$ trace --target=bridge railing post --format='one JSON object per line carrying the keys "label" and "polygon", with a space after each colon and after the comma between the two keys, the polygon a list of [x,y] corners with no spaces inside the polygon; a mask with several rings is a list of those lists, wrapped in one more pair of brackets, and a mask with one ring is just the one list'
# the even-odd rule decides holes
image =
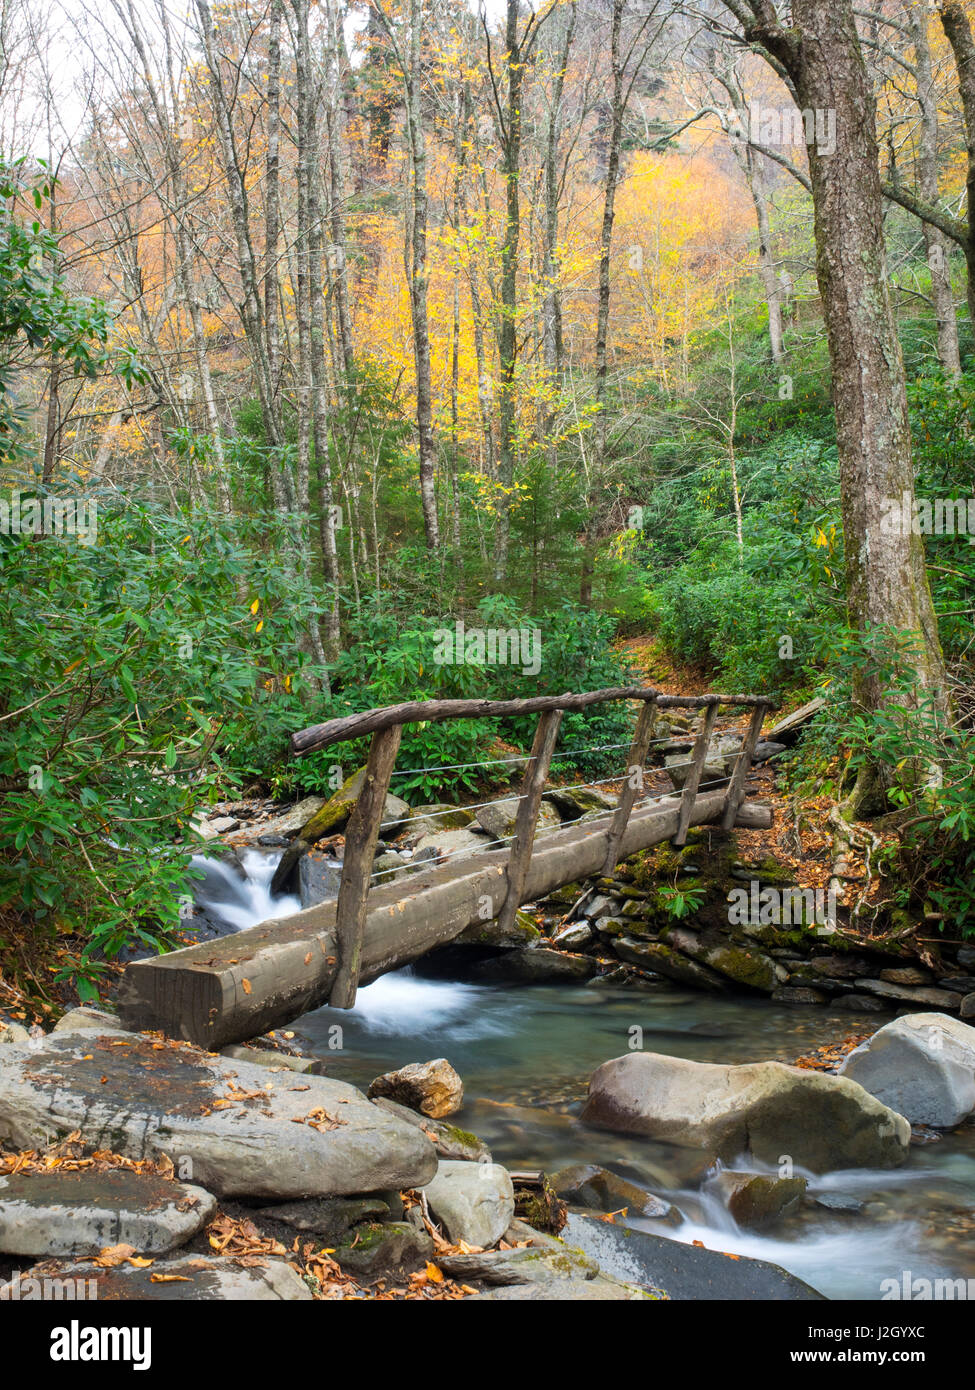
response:
{"label": "bridge railing post", "polygon": [[721,825],[724,830],[731,829],[745,794],[745,782],[766,715],[767,705],[760,703],[754,707],[746,734],[734,767],[727,791]]}
{"label": "bridge railing post", "polygon": [[603,876],[611,875],[616,867],[619,849],[634,805],[642,786],[642,775],[655,725],[657,713],[656,697],[644,701],[639,715],[627,760],[626,777],[609,830],[606,857],[603,868]]}
{"label": "bridge railing post", "polygon": [[682,793],[677,830],[672,842],[675,847],[681,847],[685,844],[692,814],[718,710],[718,700],[712,700],[706,706],[701,729],[694,746],[687,778]]}
{"label": "bridge railing post", "polygon": [[510,849],[507,870],[508,890],[498,918],[499,929],[503,932],[512,926],[522,898],[529,871],[539,811],[551,760],[562,717],[562,710],[552,710],[540,715],[529,759],[521,785],[514,837]]}
{"label": "bridge railing post", "polygon": [[376,732],[372,737],[363,786],[347,825],[341,877],[337,901],[335,927],[338,946],[338,966],[329,997],[329,1005],[340,1008],[353,1008],[356,996],[367,910],[367,898],[378,836],[389,786],[402,734],[402,724],[396,724]]}

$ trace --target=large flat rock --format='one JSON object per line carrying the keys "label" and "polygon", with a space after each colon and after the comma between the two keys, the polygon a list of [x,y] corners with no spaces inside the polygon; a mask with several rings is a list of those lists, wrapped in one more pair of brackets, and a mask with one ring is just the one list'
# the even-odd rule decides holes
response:
{"label": "large flat rock", "polygon": [[597,1261],[603,1273],[616,1279],[662,1290],[673,1300],[719,1300],[798,1301],[821,1300],[825,1297],[806,1283],[776,1265],[742,1256],[733,1258],[724,1253],[676,1241],[621,1225],[571,1214],[562,1235],[564,1240]]}
{"label": "large flat rock", "polygon": [[93,1255],[107,1247],[126,1243],[142,1254],[162,1254],[186,1243],[210,1220],[216,1209],[216,1199],[202,1188],[168,1181],[159,1176],[122,1169],[106,1170],[83,1169],[21,1174],[0,1178],[0,1252],[37,1257]]}
{"label": "large flat rock", "polygon": [[[262,1265],[241,1266],[230,1260],[199,1256],[187,1256],[182,1258],[156,1262],[141,1269],[124,1263],[107,1269],[90,1263],[65,1264],[54,1274],[35,1275],[29,1270],[0,1288],[0,1301],[23,1301],[53,1297],[106,1301],[169,1301],[196,1302],[200,1300],[235,1301],[312,1301],[313,1294],[299,1275],[283,1260],[269,1259]],[[61,1291],[45,1291],[45,1284]]]}
{"label": "large flat rock", "polygon": [[368,1101],[356,1088],[341,1082],[307,1075],[269,1074],[268,1069],[222,1058],[185,1044],[155,1041],[139,1034],[109,1033],[49,1035],[39,1049],[5,1048],[0,1069],[0,1141],[16,1149],[35,1147],[79,1129],[88,1143],[136,1158],[168,1156],[186,1177],[185,1159],[191,1162],[192,1180],[218,1194],[276,1198],[330,1196],[423,1185],[437,1173],[437,1152],[422,1131]]}

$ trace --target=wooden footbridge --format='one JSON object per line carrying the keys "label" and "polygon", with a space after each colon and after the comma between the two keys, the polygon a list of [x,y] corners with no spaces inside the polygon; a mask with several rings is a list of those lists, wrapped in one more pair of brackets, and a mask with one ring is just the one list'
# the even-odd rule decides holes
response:
{"label": "wooden footbridge", "polygon": [[[344,861],[338,897],[285,918],[271,919],[218,941],[203,943],[126,966],[119,1001],[122,1020],[131,1029],[155,1029],[213,1050],[253,1038],[326,1003],[345,1009],[354,1006],[357,987],[404,966],[473,925],[494,918],[510,926],[519,907],[576,880],[613,871],[618,861],[666,840],[682,846],[692,825],[768,824],[768,809],[744,803],[745,781],[770,699],[751,695],[669,696],[643,686],[515,700],[451,700],[408,703],[364,712],[308,728],[291,736],[296,756],[368,734],[372,736],[364,784],[346,829]],[[375,848],[404,723],[520,716],[534,713],[540,717],[520,789],[511,847],[477,852],[410,875],[407,879],[370,886]],[[598,818],[548,832],[536,842],[536,824],[563,713],[613,701],[640,702],[617,808]],[[682,793],[637,805],[658,709],[703,710]],[[750,708],[750,721],[727,786],[702,790],[701,779],[717,715],[721,709]]]}

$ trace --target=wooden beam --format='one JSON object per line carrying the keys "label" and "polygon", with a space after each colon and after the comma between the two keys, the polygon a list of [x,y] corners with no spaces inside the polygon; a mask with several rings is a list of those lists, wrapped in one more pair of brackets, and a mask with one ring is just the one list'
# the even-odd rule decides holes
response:
{"label": "wooden beam", "polygon": [[606,859],[603,868],[603,875],[610,874],[618,861],[618,852],[624,831],[638,794],[642,789],[642,775],[657,717],[657,706],[655,701],[646,701],[640,712],[626,764],[627,775],[618,802],[610,832]]}
{"label": "wooden beam", "polygon": [[716,702],[707,707],[700,732],[694,747],[687,779],[682,792],[680,816],[677,831],[673,840],[674,847],[682,847],[685,843],[707,753],[718,710],[718,703]]}
{"label": "wooden beam", "polygon": [[342,870],[336,908],[336,931],[338,950],[338,967],[329,1000],[332,1007],[353,1008],[356,996],[371,874],[387,793],[401,738],[402,725],[394,725],[373,735],[363,786],[346,828]]}
{"label": "wooden beam", "polygon": [[520,716],[554,710],[579,711],[597,704],[615,701],[657,700],[658,707],[696,709],[709,707],[712,703],[750,708],[760,704],[767,709],[775,706],[765,697],[742,694],[712,694],[701,696],[666,696],[650,687],[635,686],[604,689],[580,694],[569,693],[510,700],[465,699],[409,702],[367,711],[318,724],[292,734],[290,739],[292,752],[299,756],[341,741],[355,739],[393,725],[414,722],[440,722],[453,718],[483,718]]}
{"label": "wooden beam", "polygon": [[539,810],[562,717],[562,710],[544,711],[539,718],[528,764],[523,778],[515,824],[515,836],[510,849],[507,871],[508,890],[498,918],[498,925],[502,933],[511,927],[523,899],[522,895],[531,860]]}
{"label": "wooden beam", "polygon": [[767,712],[760,706],[753,710],[748,729],[734,767],[726,796],[725,810],[721,823],[723,829],[729,829],[733,826],[738,808],[745,795],[745,781]]}
{"label": "wooden beam", "polygon": [[[126,1029],[156,1029],[211,1050],[248,1040],[286,1024],[329,1001],[337,967],[336,904],[334,899],[285,918],[271,919],[233,935],[127,965],[120,985],[119,1010]],[[505,883],[507,852],[500,850],[458,859],[401,880],[376,886],[369,895],[360,961],[360,985],[411,963],[435,947],[451,941],[467,927],[483,921],[480,908],[485,896],[498,897]],[[610,821],[588,822],[553,832],[536,842],[524,891],[524,901],[534,901],[568,882],[599,874],[605,861]],[[672,798],[633,809],[619,851],[624,858],[671,838],[677,829],[681,803]],[[725,794],[720,790],[698,796],[691,814],[693,824],[715,823],[724,812]],[[744,823],[768,823],[769,811],[744,803],[738,817]]]}

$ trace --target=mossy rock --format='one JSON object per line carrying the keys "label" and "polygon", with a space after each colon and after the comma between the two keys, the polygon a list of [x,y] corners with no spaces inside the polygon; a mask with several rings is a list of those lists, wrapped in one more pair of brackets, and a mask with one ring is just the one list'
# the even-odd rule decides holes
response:
{"label": "mossy rock", "polygon": [[364,784],[366,770],[364,766],[349,777],[333,795],[305,824],[299,832],[299,838],[307,844],[312,844],[327,835],[338,832],[346,825]]}
{"label": "mossy rock", "polygon": [[409,1222],[388,1222],[354,1227],[339,1245],[334,1248],[334,1258],[342,1269],[360,1278],[371,1278],[392,1270],[408,1270],[417,1268],[428,1260],[433,1253],[434,1247],[432,1239],[427,1233]]}

